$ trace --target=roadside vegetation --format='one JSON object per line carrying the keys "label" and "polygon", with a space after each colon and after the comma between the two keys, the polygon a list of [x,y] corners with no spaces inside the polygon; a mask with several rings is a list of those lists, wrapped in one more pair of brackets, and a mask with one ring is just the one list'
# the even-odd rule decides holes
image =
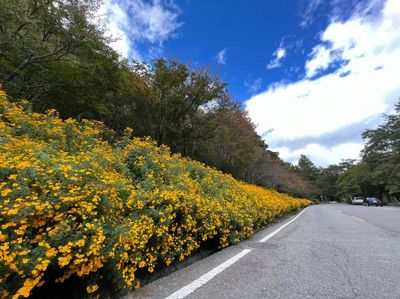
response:
{"label": "roadside vegetation", "polygon": [[265,188],[238,181],[229,175],[178,154],[172,154],[167,146],[159,146],[149,138],[131,138],[132,132],[128,129],[118,136],[101,123],[96,121],[70,119],[62,120],[54,109],[43,114],[30,111],[28,102],[10,103],[5,93],[0,91],[0,293],[2,298],[28,297],[31,293],[40,297],[41,287],[56,283],[58,287],[64,283],[75,281],[72,288],[82,296],[110,296],[114,291],[138,287],[140,282],[135,278],[138,271],[152,272],[161,265],[169,265],[176,260],[183,260],[207,241],[212,240],[220,248],[236,243],[252,235],[255,229],[286,213],[308,205],[310,201],[291,197]]}

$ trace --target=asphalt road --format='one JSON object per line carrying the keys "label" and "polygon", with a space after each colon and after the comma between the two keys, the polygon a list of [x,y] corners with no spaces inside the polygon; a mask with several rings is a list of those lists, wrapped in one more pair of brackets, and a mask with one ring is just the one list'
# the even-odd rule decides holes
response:
{"label": "asphalt road", "polygon": [[[126,298],[182,298],[182,294],[187,294],[187,298],[354,298],[400,298],[400,208],[388,207],[368,207],[333,204],[309,207],[294,221],[262,243],[261,240],[293,219],[293,217],[271,226],[238,245],[230,247],[145,286]],[[236,260],[231,264],[232,258]]]}

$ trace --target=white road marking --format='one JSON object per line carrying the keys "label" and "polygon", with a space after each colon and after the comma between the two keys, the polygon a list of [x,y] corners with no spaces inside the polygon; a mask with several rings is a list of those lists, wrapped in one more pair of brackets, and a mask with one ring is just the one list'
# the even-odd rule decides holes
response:
{"label": "white road marking", "polygon": [[[165,298],[166,299],[180,299],[184,298],[209,281],[217,275],[232,265],[246,255],[252,251],[251,249],[245,249],[226,261],[208,272],[192,282]],[[259,241],[260,242],[264,242],[269,239],[280,231],[285,227],[297,219],[307,208],[298,215],[290,221],[279,228]]]}
{"label": "white road marking", "polygon": [[365,220],[361,218],[354,216],[352,216],[352,218],[361,222],[365,222]]}
{"label": "white road marking", "polygon": [[167,297],[164,299],[180,299],[185,297],[209,281],[218,274],[236,262],[240,259],[247,254],[253,250],[250,249],[245,249],[228,260],[216,267],[211,270],[194,281]]}
{"label": "white road marking", "polygon": [[301,216],[302,214],[308,207],[307,207],[298,215],[290,221],[283,225],[279,228],[273,232],[261,239],[259,242],[264,242],[271,238],[272,237],[287,226],[293,222]]}

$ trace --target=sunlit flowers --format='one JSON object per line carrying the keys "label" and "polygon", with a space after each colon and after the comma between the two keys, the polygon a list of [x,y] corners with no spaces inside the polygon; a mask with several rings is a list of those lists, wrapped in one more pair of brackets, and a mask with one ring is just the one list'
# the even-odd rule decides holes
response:
{"label": "sunlit flowers", "polygon": [[209,239],[214,239],[219,247],[224,247],[249,237],[255,229],[286,213],[309,204],[307,200],[297,199],[269,190],[237,181],[230,176],[202,164],[171,153],[167,147],[158,147],[149,139],[131,138],[129,129],[119,140],[108,141],[112,133],[99,122],[60,119],[55,111],[50,111],[46,114],[30,113],[24,108],[25,102],[15,104],[8,101],[4,92],[0,91],[0,298],[24,298],[47,283],[47,276],[50,270],[57,275],[50,278],[61,284],[73,277],[81,280],[82,291],[88,296],[101,295],[106,281],[115,283],[111,289],[120,289],[138,287],[140,282],[136,276],[139,268],[152,273],[161,265],[169,265],[177,260],[183,260]]}

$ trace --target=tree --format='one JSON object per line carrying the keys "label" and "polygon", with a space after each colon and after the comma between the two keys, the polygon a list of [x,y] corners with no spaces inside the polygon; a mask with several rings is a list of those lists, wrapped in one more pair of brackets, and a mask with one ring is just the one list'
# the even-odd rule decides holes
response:
{"label": "tree", "polygon": [[345,172],[341,174],[337,181],[338,195],[348,201],[352,198],[356,196],[368,197],[372,196],[376,196],[380,197],[379,189],[375,186],[369,165],[364,163],[360,163],[352,166]]}
{"label": "tree", "polygon": [[16,98],[24,98],[30,100],[34,110],[41,111],[51,108],[55,108],[65,117],[78,117],[82,116],[94,118],[98,117],[104,108],[103,96],[111,90],[117,90],[115,70],[119,69],[119,56],[107,44],[108,40],[104,34],[103,26],[99,22],[93,23],[94,15],[100,3],[98,0],[2,0],[0,4],[0,80],[7,93]]}
{"label": "tree", "polygon": [[231,106],[220,107],[218,111],[212,112],[211,121],[215,124],[215,128],[211,137],[201,142],[194,156],[196,158],[225,172],[232,173],[236,178],[244,179],[246,169],[250,166],[256,147],[261,146],[261,141],[259,137],[255,132],[254,127],[246,113],[237,106],[231,102]]}
{"label": "tree", "polygon": [[393,157],[400,157],[400,100],[396,105],[394,110],[394,114],[386,115],[384,123],[377,128],[373,130],[366,130],[362,136],[366,143],[365,147],[362,152],[363,156],[363,160],[367,162],[372,165],[379,163],[383,160]]}
{"label": "tree", "polygon": [[307,197],[309,194],[310,185],[297,174],[295,172],[291,164],[283,162],[279,157],[278,153],[268,150],[268,145],[264,144],[256,147],[250,165],[245,171],[244,180],[248,181],[248,182],[262,186],[299,197]]}
{"label": "tree", "polygon": [[219,78],[212,76],[206,69],[194,70],[184,64],[176,61],[159,58],[154,60],[153,65],[149,72],[139,76],[143,82],[141,92],[146,95],[142,97],[136,97],[134,107],[134,127],[140,135],[149,135],[160,144],[168,144],[174,151],[178,151],[186,155],[193,151],[192,149],[194,141],[199,133],[198,126],[198,122],[202,122],[202,110],[204,106],[212,102],[217,102],[226,97],[225,90],[226,84],[222,82]]}
{"label": "tree", "polygon": [[369,166],[372,180],[371,184],[378,190],[381,196],[391,197],[400,198],[400,101],[395,105],[394,113],[390,115],[386,115],[384,123],[374,130],[367,130],[363,133],[363,137],[366,142],[365,147],[362,152],[362,161]]}
{"label": "tree", "polygon": [[308,197],[321,199],[321,189],[320,191],[317,184],[317,180],[320,174],[320,170],[307,156],[303,155],[301,155],[298,162],[298,165],[294,166],[294,170],[301,178],[307,182],[309,186],[308,191]]}
{"label": "tree", "polygon": [[339,196],[336,185],[339,177],[343,172],[343,168],[339,165],[331,165],[327,167],[320,169],[319,174],[315,182],[316,185],[321,194],[322,198],[329,200],[338,200]]}
{"label": "tree", "polygon": [[297,173],[304,179],[310,182],[315,182],[318,176],[319,172],[317,167],[307,156],[303,155],[301,155],[296,168]]}

